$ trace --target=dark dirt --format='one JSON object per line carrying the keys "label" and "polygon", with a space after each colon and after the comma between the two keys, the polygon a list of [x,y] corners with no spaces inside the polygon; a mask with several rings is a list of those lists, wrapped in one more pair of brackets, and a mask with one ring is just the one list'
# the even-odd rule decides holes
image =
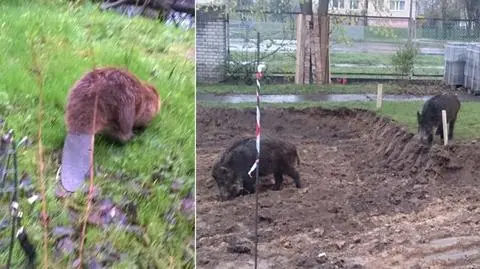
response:
{"label": "dark dirt", "polygon": [[[259,268],[480,268],[480,237],[475,236],[480,232],[480,145],[473,142],[452,141],[451,145],[444,148],[437,139],[430,149],[422,147],[416,136],[390,120],[376,116],[373,112],[347,109],[331,110],[317,108],[299,109],[266,109],[262,113],[262,132],[292,142],[297,146],[302,163],[298,168],[304,188],[296,190],[291,179],[287,177],[281,191],[265,190],[259,194]],[[254,219],[255,195],[243,196],[231,201],[219,202],[216,185],[210,175],[212,165],[223,148],[238,137],[255,133],[255,109],[206,108],[197,106],[197,268],[253,268],[254,254]]]}
{"label": "dark dirt", "polygon": [[391,87],[395,90],[388,94],[397,94],[420,95],[418,96],[427,95],[433,95],[437,94],[446,93],[467,94],[466,90],[462,87],[457,88],[446,85],[443,81],[400,81],[390,81],[383,84],[388,85],[383,87]]}

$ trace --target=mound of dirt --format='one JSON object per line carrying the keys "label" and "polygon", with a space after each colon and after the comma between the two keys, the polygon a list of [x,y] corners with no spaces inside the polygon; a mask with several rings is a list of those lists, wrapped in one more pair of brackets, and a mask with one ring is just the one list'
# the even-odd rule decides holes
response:
{"label": "mound of dirt", "polygon": [[[334,110],[317,108],[299,109],[279,109],[267,108],[262,111],[262,134],[287,140],[297,145],[302,162],[299,170],[304,189],[296,189],[288,177],[281,191],[266,190],[259,194],[260,211],[259,234],[259,260],[264,268],[329,268],[326,262],[318,259],[319,253],[325,253],[338,268],[404,268],[406,264],[421,267],[448,263],[456,266],[480,264],[480,254],[466,251],[468,258],[444,260],[449,254],[437,255],[428,251],[430,259],[416,254],[429,247],[426,242],[440,238],[471,235],[472,231],[480,230],[480,220],[473,212],[478,212],[480,153],[478,144],[455,141],[446,148],[438,143],[430,147],[422,146],[415,135],[389,119],[377,116],[374,112],[357,109],[342,109]],[[223,148],[238,137],[255,134],[255,109],[238,109],[208,108],[197,106],[197,268],[251,268],[253,257],[255,195],[249,195],[221,203],[217,198],[218,189],[209,174],[214,161]],[[480,246],[480,240],[470,239],[474,242],[468,246]],[[456,254],[466,252],[463,245]],[[456,251],[454,243],[447,251]],[[342,267],[337,262],[344,261]]]}

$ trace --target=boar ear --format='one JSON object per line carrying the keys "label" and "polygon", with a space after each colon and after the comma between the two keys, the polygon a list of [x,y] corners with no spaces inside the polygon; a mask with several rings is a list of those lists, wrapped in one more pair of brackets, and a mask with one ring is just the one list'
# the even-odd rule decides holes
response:
{"label": "boar ear", "polygon": [[417,111],[417,121],[421,122],[420,121],[421,119],[421,115],[419,111]]}
{"label": "boar ear", "polygon": [[222,166],[221,165],[220,170],[223,174],[228,174],[229,173],[229,169],[224,166]]}

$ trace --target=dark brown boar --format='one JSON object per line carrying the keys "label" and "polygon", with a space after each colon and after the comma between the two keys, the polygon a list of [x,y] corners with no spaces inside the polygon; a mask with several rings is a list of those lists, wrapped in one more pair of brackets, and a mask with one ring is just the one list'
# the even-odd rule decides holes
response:
{"label": "dark brown boar", "polygon": [[[212,171],[212,176],[215,180],[219,189],[221,200],[227,200],[232,199],[240,195],[255,192],[255,172],[252,173],[252,179],[248,174],[248,172],[256,160],[257,154],[255,137],[250,137],[237,140],[222,153],[214,165]],[[283,182],[283,174],[290,176],[294,181],[297,188],[301,188],[300,177],[295,167],[295,164],[300,165],[300,160],[296,147],[292,144],[278,139],[270,138],[261,138],[260,149],[259,176],[261,177],[273,174],[275,179],[274,190],[279,190]]]}

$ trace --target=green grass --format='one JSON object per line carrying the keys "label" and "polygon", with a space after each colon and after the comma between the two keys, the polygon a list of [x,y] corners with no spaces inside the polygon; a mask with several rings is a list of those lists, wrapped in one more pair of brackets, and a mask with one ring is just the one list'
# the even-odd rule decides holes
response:
{"label": "green grass", "polygon": [[[340,84],[320,85],[309,85],[287,84],[263,84],[261,90],[263,94],[303,94],[324,93],[339,94],[358,93],[356,94],[369,93],[376,94],[378,85],[378,83],[350,83],[345,85]],[[197,84],[197,93],[226,94],[255,94],[256,86],[254,85],[241,85],[219,84]],[[383,90],[385,94],[394,94],[404,92],[405,88],[397,83],[398,84],[388,83],[383,83]]]}
{"label": "green grass", "polygon": [[[125,257],[113,268],[146,268],[154,264],[159,268],[193,268],[193,260],[186,266],[183,256],[187,245],[193,238],[193,222],[178,214],[176,224],[171,228],[163,216],[169,209],[179,204],[180,199],[189,191],[193,191],[195,166],[194,152],[195,148],[194,123],[194,62],[185,58],[186,51],[194,47],[194,31],[188,32],[150,20],[139,18],[130,19],[113,13],[101,13],[95,5],[70,6],[59,1],[44,4],[29,0],[17,1],[10,0],[0,5],[0,118],[5,119],[7,128],[14,128],[18,138],[26,136],[33,140],[33,145],[19,152],[19,168],[31,174],[38,189],[37,156],[38,146],[37,142],[39,90],[33,71],[33,54],[37,55],[39,68],[44,75],[44,87],[45,97],[42,138],[45,149],[45,178],[47,189],[47,204],[51,227],[71,224],[62,202],[54,198],[55,174],[58,168],[53,154],[61,150],[66,133],[63,116],[67,93],[77,79],[94,66],[113,66],[126,67],[140,78],[155,84],[162,98],[162,111],[145,132],[123,147],[113,145],[100,137],[95,143],[95,163],[102,168],[103,175],[95,178],[95,183],[101,190],[102,194],[119,202],[124,197],[136,202],[139,224],[147,230],[143,239],[119,229],[88,226],[87,231],[86,250],[93,248],[97,242],[110,241]],[[43,259],[42,246],[43,229],[38,217],[42,205],[38,202],[32,207],[22,199],[25,216],[23,221],[37,250],[39,263]],[[53,256],[54,240],[49,240],[49,268],[70,268],[77,255],[71,255],[61,260],[55,260]],[[177,194],[170,191],[170,183],[178,178],[186,182]],[[19,268],[24,257],[17,243],[14,255],[14,268]],[[164,180],[154,183],[150,175],[161,170]],[[83,208],[86,200],[83,194],[77,194],[74,202]],[[139,188],[132,187],[133,183],[149,189],[152,193],[146,197]],[[1,249],[0,254],[0,265],[5,263],[8,251]],[[115,179],[115,174],[123,174],[126,180]],[[0,239],[7,239],[7,232],[0,232]]]}
{"label": "green grass", "polygon": [[[461,140],[479,138],[478,130],[480,129],[480,104],[477,102],[463,102],[455,126],[455,138]],[[410,102],[406,101],[402,102],[384,102],[382,109],[378,114],[392,119],[402,125],[406,126],[412,132],[417,133],[417,124],[416,111],[421,109],[423,102],[419,101]],[[320,107],[333,109],[342,107],[353,108],[358,108],[376,111],[376,104],[373,100],[369,102],[305,102],[293,104],[262,104],[262,108],[269,107],[276,107],[280,108],[291,107],[301,108],[314,107]],[[254,103],[231,104],[207,102],[198,102],[197,106],[212,107],[250,108],[256,107]]]}
{"label": "green grass", "polygon": [[[381,53],[367,53],[369,52],[361,53],[353,53],[345,52],[341,53],[335,52],[337,53],[331,53],[331,64],[353,64],[376,65],[382,64],[385,65],[391,65],[391,54]],[[443,56],[435,55],[418,55],[416,59],[416,64],[420,66],[441,66],[444,64],[444,60]]]}
{"label": "green grass", "polygon": [[[391,58],[393,54],[386,53],[354,52],[335,52],[330,54],[331,57],[330,61],[332,73],[369,73],[375,75],[387,74],[396,72],[391,67]],[[274,53],[276,54],[266,56],[261,60],[267,63],[268,72],[273,73],[295,73],[296,59],[295,54],[291,53]],[[419,55],[416,59],[414,70],[415,74],[430,75],[439,75],[443,74],[443,69],[431,68],[432,67],[444,65],[444,58],[440,55]],[[231,52],[232,58],[239,62],[246,61],[255,61],[255,53],[245,52]],[[359,68],[358,66],[353,67],[337,66],[339,64],[363,65]],[[378,65],[386,65],[384,67]]]}

